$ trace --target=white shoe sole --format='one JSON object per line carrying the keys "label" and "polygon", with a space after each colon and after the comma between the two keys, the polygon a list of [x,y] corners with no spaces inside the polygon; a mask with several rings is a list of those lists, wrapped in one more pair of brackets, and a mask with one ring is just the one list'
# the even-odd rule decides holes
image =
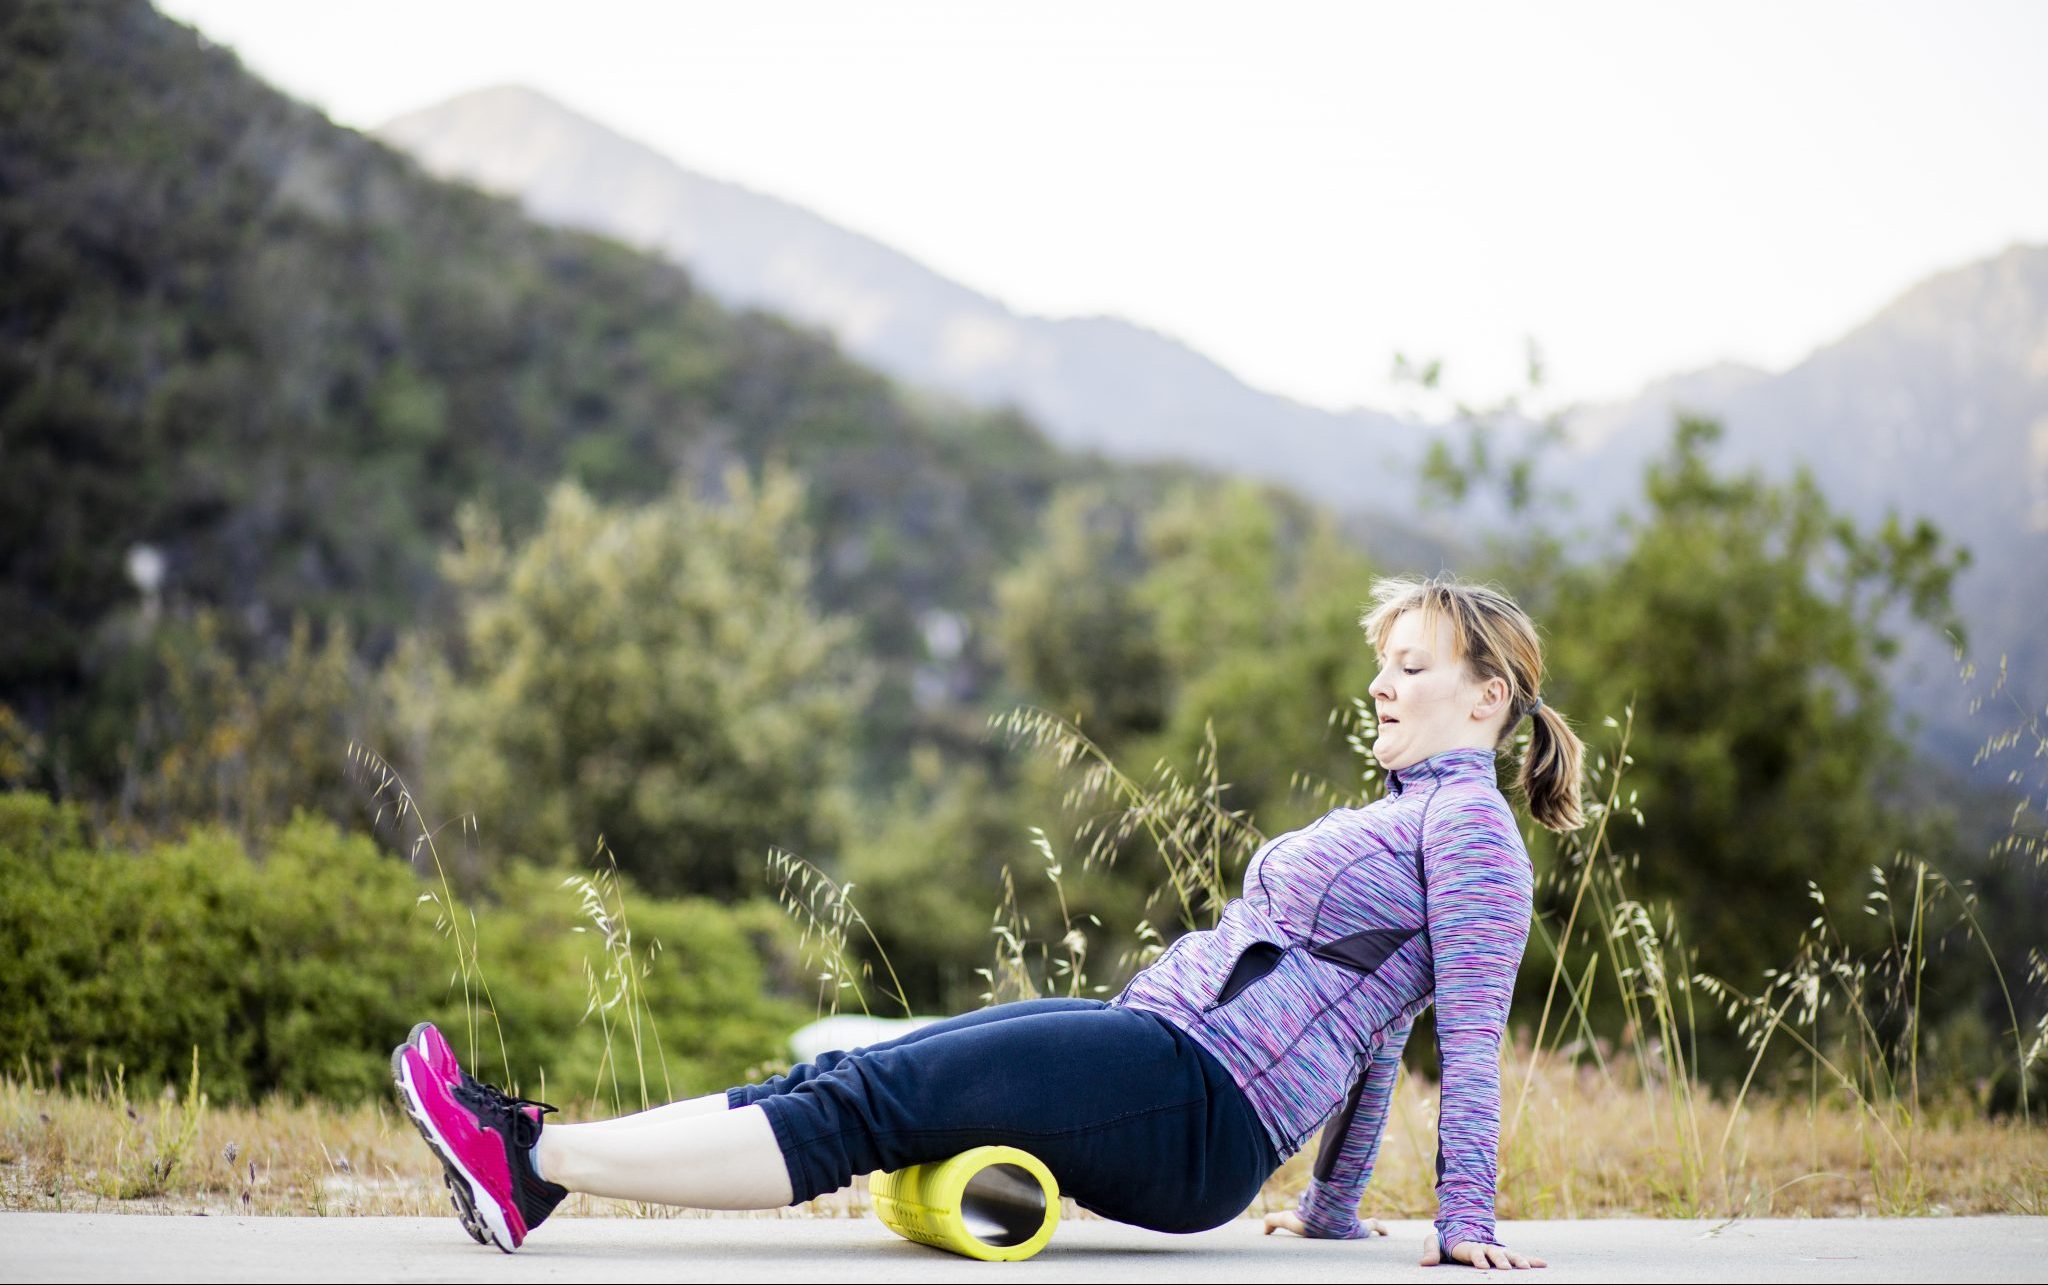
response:
{"label": "white shoe sole", "polygon": [[454,1151],[426,1111],[413,1082],[411,1063],[402,1055],[411,1047],[409,1043],[400,1047],[393,1057],[394,1080],[407,1113],[446,1169],[466,1186],[474,1213],[493,1244],[503,1252],[512,1253],[517,1247],[502,1206],[456,1157]]}

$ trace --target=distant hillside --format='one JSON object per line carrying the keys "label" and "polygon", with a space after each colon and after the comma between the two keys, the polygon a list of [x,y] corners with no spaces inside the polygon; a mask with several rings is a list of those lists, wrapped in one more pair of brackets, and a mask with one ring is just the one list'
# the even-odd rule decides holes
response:
{"label": "distant hillside", "polygon": [[[1804,461],[1836,506],[1871,524],[1892,509],[1908,522],[1923,516],[1973,552],[1974,562],[1958,581],[1957,599],[1980,670],[1995,671],[2000,653],[2008,654],[2022,701],[2048,698],[2048,466],[2048,247],[2014,245],[2001,254],[1936,275],[1908,290],[1871,319],[1778,376],[1729,365],[1662,382],[1626,404],[1582,411],[1574,422],[1588,441],[1583,453],[1563,463],[1587,506],[1603,511],[1621,507],[1638,489],[1642,463],[1667,437],[1673,407],[1722,416],[1728,431],[1721,450],[1731,464],[1754,465],[1777,477]],[[1949,763],[1965,765],[1984,736],[2011,725],[2017,713],[2009,705],[1971,716],[1949,650],[1940,641],[1916,637],[1900,660],[1898,690],[1903,707],[1925,719],[1923,743]]]}
{"label": "distant hillside", "polygon": [[1214,361],[1172,338],[1110,316],[1057,320],[1022,315],[931,270],[905,254],[777,198],[702,175],[529,88],[503,87],[477,91],[391,121],[376,132],[436,172],[517,198],[538,218],[610,234],[689,265],[711,292],[733,303],[762,306],[827,328],[855,355],[896,376],[988,405],[1015,403],[1062,443],[1125,459],[1186,461],[1285,484],[1338,508],[1428,524],[1440,519],[1416,513],[1409,490],[1384,485],[1420,460],[1421,446],[1395,417],[1371,413],[1334,414],[1250,387]]}

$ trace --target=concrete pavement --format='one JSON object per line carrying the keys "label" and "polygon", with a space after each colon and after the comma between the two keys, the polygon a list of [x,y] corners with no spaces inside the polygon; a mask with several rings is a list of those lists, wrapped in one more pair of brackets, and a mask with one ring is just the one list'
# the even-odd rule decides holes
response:
{"label": "concrete pavement", "polygon": [[[470,1243],[452,1218],[314,1218],[0,1213],[0,1281],[766,1281],[893,1282],[992,1281],[1442,1281],[1473,1270],[1417,1267],[1425,1222],[1392,1222],[1393,1236],[1365,1242],[1307,1241],[1282,1234],[1264,1238],[1251,1218],[1194,1236],[1166,1236],[1099,1220],[1065,1220],[1047,1250],[1024,1264],[980,1264],[900,1240],[872,1219],[700,1215],[645,1219],[558,1219],[540,1229],[512,1256]],[[1547,1258],[1550,1268],[1525,1274],[1546,1281],[2048,1281],[2048,1218],[1763,1220],[1728,1223],[1639,1220],[1504,1223],[1501,1238],[1516,1250]]]}

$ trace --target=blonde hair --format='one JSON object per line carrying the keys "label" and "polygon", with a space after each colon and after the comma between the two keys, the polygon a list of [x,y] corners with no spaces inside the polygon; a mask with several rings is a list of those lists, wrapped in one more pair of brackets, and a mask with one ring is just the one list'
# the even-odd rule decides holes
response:
{"label": "blonde hair", "polygon": [[1539,698],[1543,665],[1540,642],[1532,620],[1507,594],[1489,585],[1465,583],[1447,575],[1427,578],[1386,577],[1375,580],[1371,592],[1374,605],[1359,620],[1376,652],[1383,651],[1394,623],[1405,611],[1422,610],[1422,625],[1433,633],[1438,619],[1449,619],[1460,659],[1479,683],[1498,676],[1507,683],[1512,716],[1504,720],[1495,750],[1506,744],[1523,714],[1534,712],[1529,748],[1520,763],[1516,781],[1536,822],[1554,831],[1577,830],[1583,823],[1580,790],[1584,746],[1561,714]]}

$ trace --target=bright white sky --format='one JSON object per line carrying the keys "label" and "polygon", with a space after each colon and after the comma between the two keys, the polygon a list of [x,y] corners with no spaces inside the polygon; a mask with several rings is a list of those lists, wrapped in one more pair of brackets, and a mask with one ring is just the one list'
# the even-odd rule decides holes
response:
{"label": "bright white sky", "polygon": [[1393,351],[1443,357],[1452,390],[1483,400],[1517,387],[1525,335],[1542,344],[1557,396],[1620,398],[1654,377],[1728,358],[1780,369],[1842,333],[1924,276],[2048,234],[2048,3],[1235,3],[822,3],[755,0],[726,4],[432,0],[160,0],[274,83],[356,128],[492,83],[527,83],[702,172],[800,203],[1028,313],[1120,315],[1182,338],[1257,385],[1330,407],[1405,405],[1387,377]]}

